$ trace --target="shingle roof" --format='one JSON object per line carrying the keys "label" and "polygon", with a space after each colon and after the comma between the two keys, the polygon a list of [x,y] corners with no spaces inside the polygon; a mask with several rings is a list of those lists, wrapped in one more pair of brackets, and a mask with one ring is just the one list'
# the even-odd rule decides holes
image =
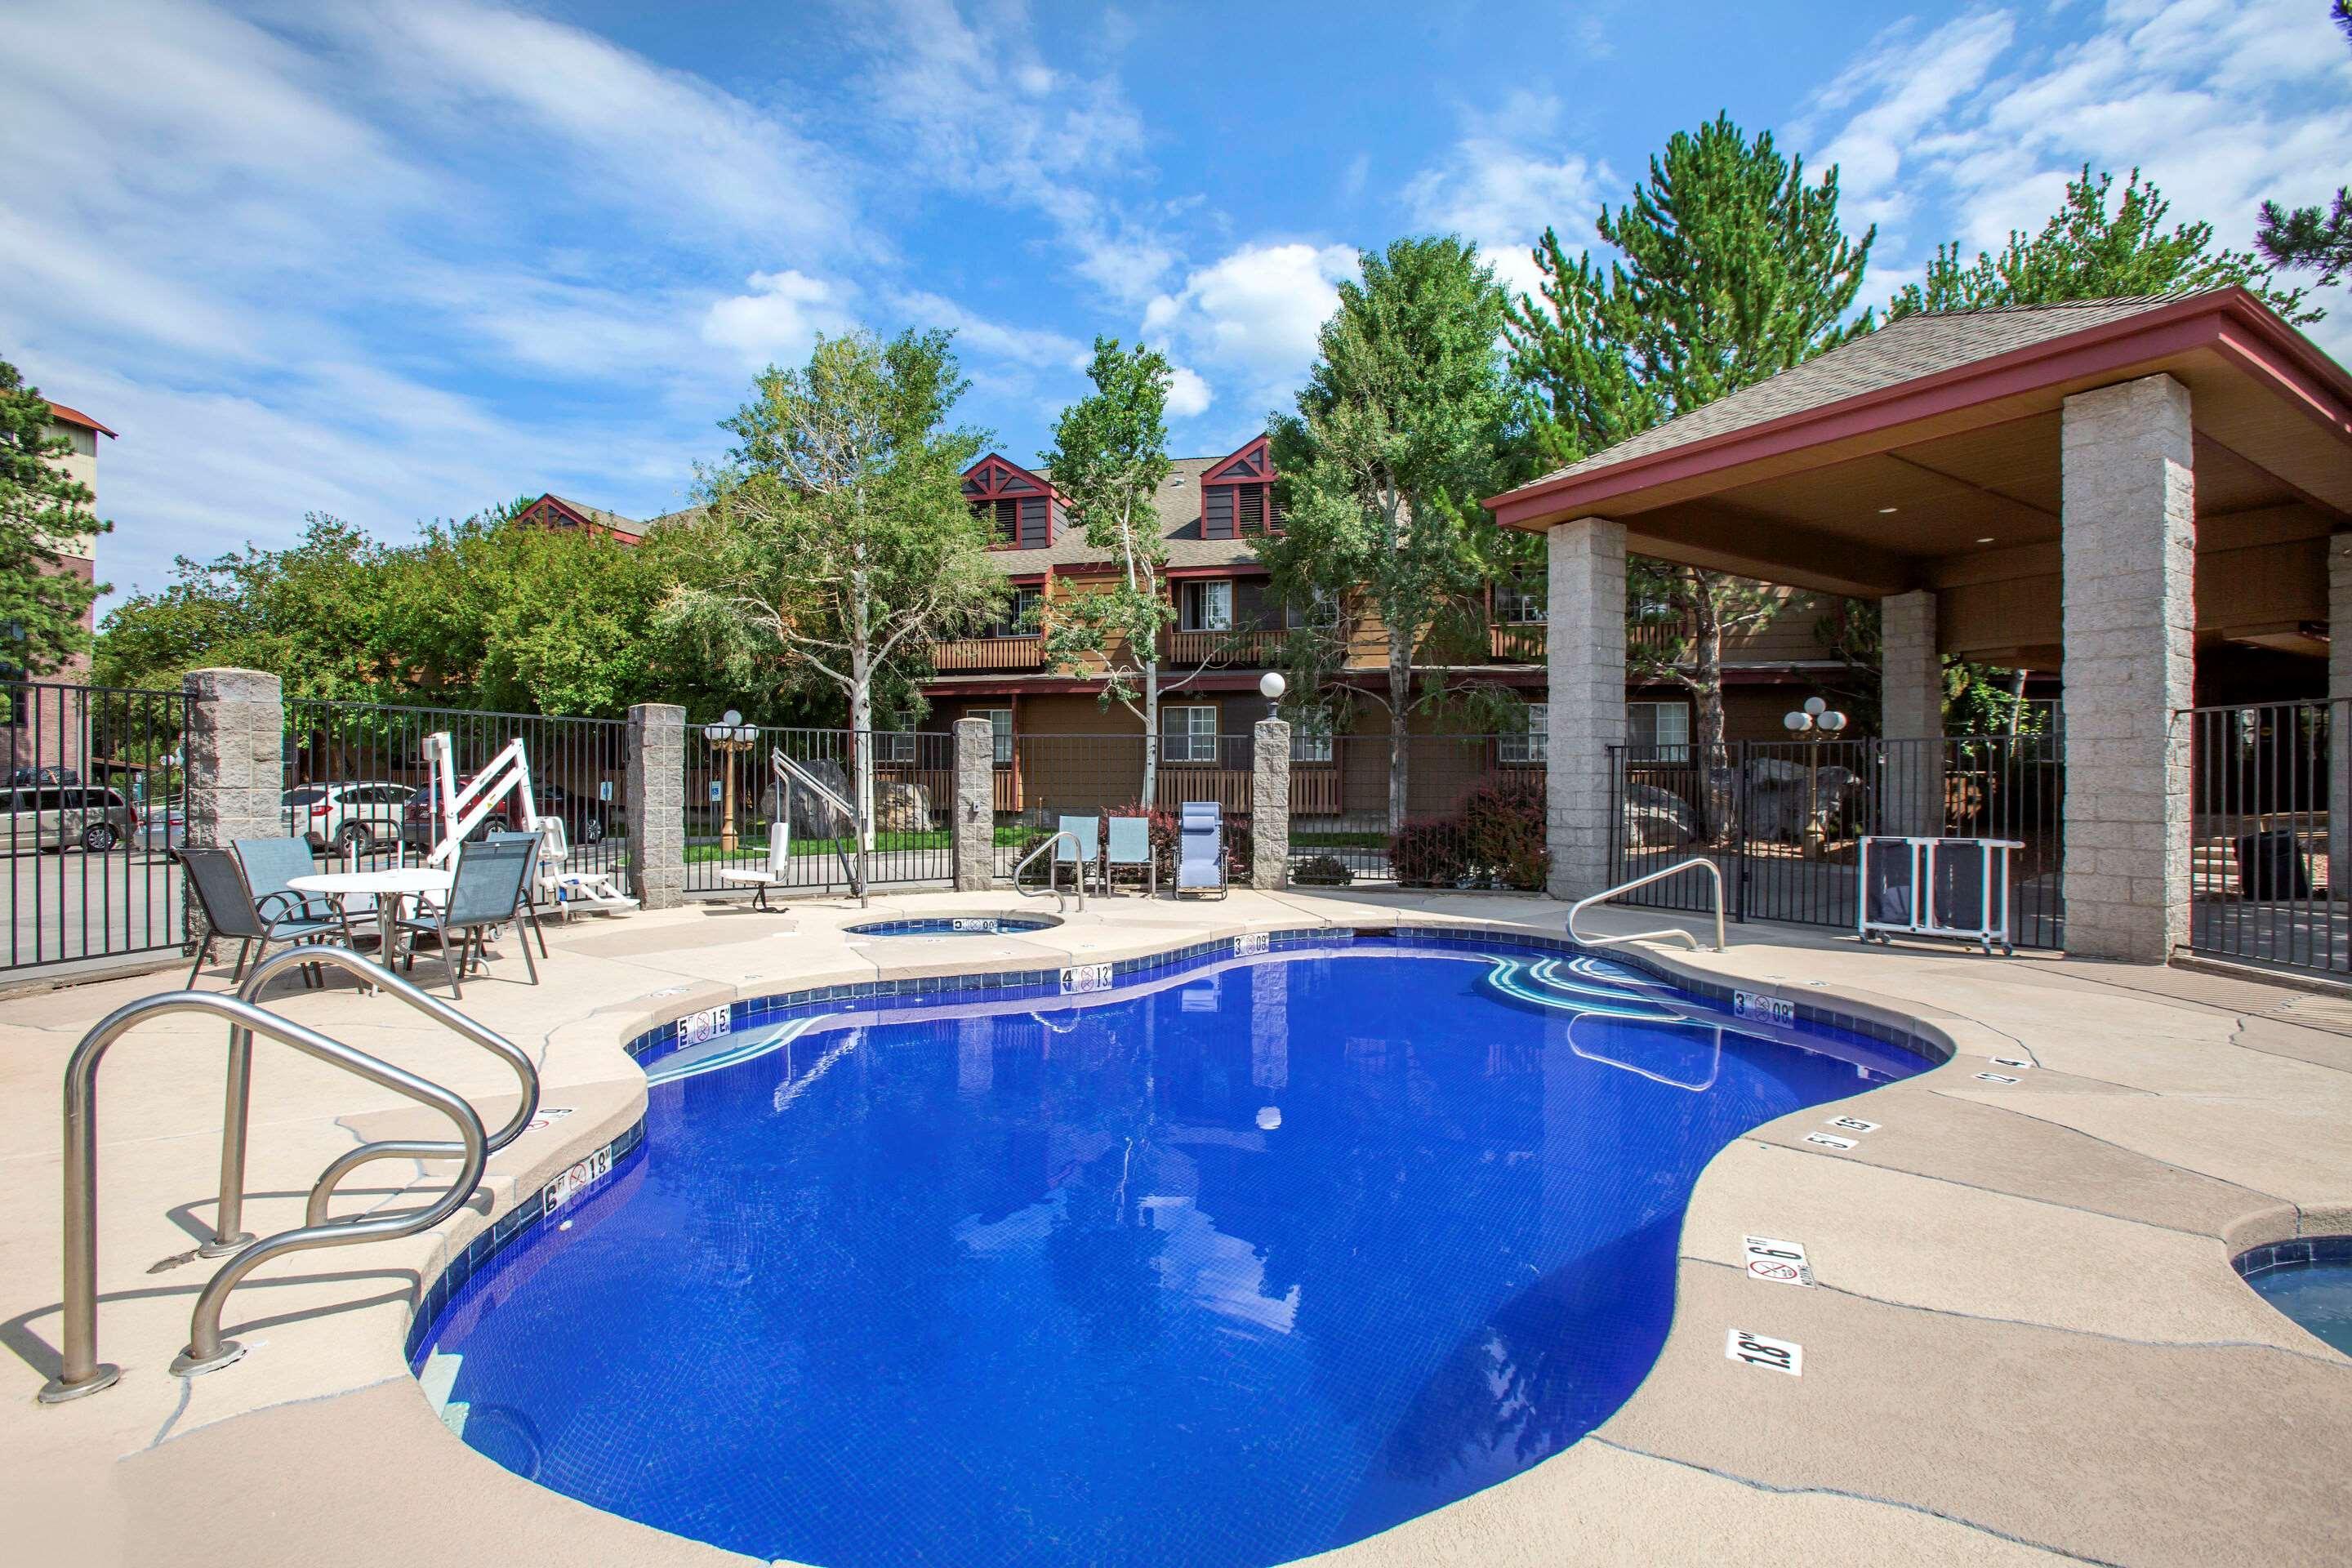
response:
{"label": "shingle roof", "polygon": [[642,537],[648,525],[642,521],[549,492],[547,497],[578,515],[599,526],[626,533],[634,537]]}
{"label": "shingle roof", "polygon": [[[1153,498],[1171,567],[1180,568],[1255,564],[1256,556],[1250,539],[1206,539],[1201,531],[1201,477],[1231,454],[1214,457],[1171,459],[1171,471]],[[1110,563],[1112,552],[1091,546],[1073,519],[1047,547],[990,552],[989,560],[1009,576],[1025,575],[1053,567]],[[1040,477],[1051,478],[1040,468]]]}
{"label": "shingle roof", "polygon": [[1530,482],[1540,486],[1826,405],[2170,305],[2183,296],[2149,296],[1917,314],[1890,321],[1871,333]]}

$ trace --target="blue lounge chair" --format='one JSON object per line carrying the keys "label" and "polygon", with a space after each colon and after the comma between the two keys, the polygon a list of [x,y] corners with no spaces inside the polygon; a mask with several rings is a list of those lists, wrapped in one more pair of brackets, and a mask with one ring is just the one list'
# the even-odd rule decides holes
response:
{"label": "blue lounge chair", "polygon": [[1182,804],[1180,820],[1179,856],[1175,890],[1177,894],[1214,892],[1221,898],[1227,895],[1228,888],[1221,807],[1214,802],[1189,802]]}
{"label": "blue lounge chair", "polygon": [[1101,887],[1099,819],[1097,814],[1074,815],[1063,814],[1057,819],[1058,831],[1070,837],[1056,841],[1051,868],[1053,883],[1057,886],[1060,868],[1070,865],[1083,892],[1086,876],[1091,871],[1097,889]]}
{"label": "blue lounge chair", "polygon": [[1156,896],[1156,859],[1151,844],[1150,818],[1139,816],[1112,816],[1108,820],[1105,872],[1105,886],[1122,869],[1137,870],[1149,896]]}

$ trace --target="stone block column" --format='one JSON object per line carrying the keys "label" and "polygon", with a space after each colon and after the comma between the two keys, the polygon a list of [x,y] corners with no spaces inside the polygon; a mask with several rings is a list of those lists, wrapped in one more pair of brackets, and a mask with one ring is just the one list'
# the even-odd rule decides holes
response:
{"label": "stone block column", "polygon": [[[215,668],[189,671],[182,687],[190,702],[183,748],[185,776],[185,842],[192,847],[226,847],[236,839],[283,837],[289,832],[283,811],[285,729],[281,680],[276,674],[234,668]],[[185,894],[185,927],[191,940],[201,940],[206,930],[200,907],[192,891]]]}
{"label": "stone block column", "polygon": [[2195,521],[2190,394],[2171,377],[2160,374],[2069,396],[2062,418],[2063,675],[2064,700],[2063,895],[2067,949],[2079,955],[2161,963],[2188,936],[2190,819],[2189,726],[2175,718],[2192,700]]}
{"label": "stone block column", "polygon": [[967,717],[953,724],[954,793],[952,831],[952,851],[955,889],[960,892],[984,892],[994,883],[994,764],[992,730],[989,720]]}
{"label": "stone block column", "polygon": [[1938,647],[1937,595],[1927,590],[1882,598],[1882,732],[1886,742],[1881,831],[1913,836],[1940,836],[1945,826],[1942,666]]}
{"label": "stone block column", "polygon": [[1550,865],[1549,892],[1561,900],[1581,899],[1610,885],[1612,814],[1622,810],[1612,774],[1611,747],[1623,747],[1626,736],[1626,545],[1622,523],[1589,517],[1555,525],[1549,532],[1547,813]]}
{"label": "stone block column", "polygon": [[2352,533],[2336,533],[2327,543],[2330,644],[2328,684],[2330,787],[2328,887],[2331,899],[2352,901]]}
{"label": "stone block column", "polygon": [[1287,886],[1288,879],[1292,724],[1283,720],[1270,718],[1256,721],[1254,731],[1251,816],[1252,851],[1251,887],[1260,890],[1278,890]]}
{"label": "stone block column", "polygon": [[624,813],[629,842],[629,869],[632,892],[647,910],[676,907],[683,902],[685,888],[685,709],[673,704],[637,704],[628,709]]}

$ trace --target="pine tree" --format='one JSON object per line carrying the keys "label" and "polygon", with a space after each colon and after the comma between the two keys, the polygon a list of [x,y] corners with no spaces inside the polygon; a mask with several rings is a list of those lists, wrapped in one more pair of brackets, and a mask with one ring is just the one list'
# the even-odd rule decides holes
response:
{"label": "pine tree", "polygon": [[[1751,141],[1725,115],[1691,132],[1675,133],[1626,206],[1599,214],[1597,231],[1622,255],[1604,272],[1589,256],[1570,261],[1550,229],[1536,249],[1542,300],[1524,295],[1512,306],[1507,329],[1512,368],[1534,403],[1527,416],[1533,441],[1549,462],[1569,464],[1805,361],[1871,329],[1870,314],[1849,322],[1875,231],[1851,241],[1839,224],[1837,170],[1809,184],[1801,159],[1783,158],[1768,132]],[[1758,584],[1696,568],[1637,560],[1631,572],[1633,598],[1675,634],[1646,641],[1632,669],[1636,678],[1674,679],[1693,693],[1695,758],[1715,776],[1724,757],[1721,658],[1725,633],[1769,621],[1780,601]],[[1711,787],[1706,828],[1718,831],[1729,811]]]}
{"label": "pine tree", "polygon": [[2309,323],[2323,313],[2302,309],[2303,290],[2272,289],[2269,270],[2255,255],[2212,247],[2213,225],[2201,221],[2165,226],[2171,206],[2158,186],[2132,169],[2118,204],[2109,211],[2113,175],[2104,172],[2094,178],[2087,164],[2068,184],[2062,206],[2034,237],[2013,230],[2000,255],[1982,252],[1965,265],[1957,241],[1940,246],[1921,283],[1907,285],[1887,303],[1889,320],[1928,311],[2191,292],[2233,285],[2247,287],[2290,321]]}
{"label": "pine tree", "polygon": [[29,674],[53,670],[90,646],[83,617],[102,588],[55,569],[55,559],[81,536],[105,533],[112,526],[93,514],[94,495],[58,462],[72,450],[70,440],[56,431],[49,404],[36,389],[26,386],[17,367],[0,359],[0,624],[7,639],[0,644],[0,659]]}
{"label": "pine tree", "polygon": [[[2339,186],[2330,207],[2308,206],[2286,210],[2272,200],[2263,203],[2256,246],[2262,256],[2278,268],[2315,268],[2319,273],[2318,287],[2333,286],[2352,268],[2352,187]],[[2348,39],[2352,39],[2352,0],[2334,0],[2330,16]]]}

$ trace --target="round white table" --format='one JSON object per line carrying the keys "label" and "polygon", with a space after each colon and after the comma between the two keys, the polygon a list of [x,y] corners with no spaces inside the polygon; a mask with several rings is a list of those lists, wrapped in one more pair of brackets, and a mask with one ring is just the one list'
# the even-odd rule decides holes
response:
{"label": "round white table", "polygon": [[397,922],[404,901],[426,894],[446,894],[454,885],[454,871],[426,866],[373,870],[317,873],[291,878],[287,884],[293,890],[332,898],[341,906],[342,900],[356,896],[373,896],[380,931],[379,961],[387,971],[391,970]]}

